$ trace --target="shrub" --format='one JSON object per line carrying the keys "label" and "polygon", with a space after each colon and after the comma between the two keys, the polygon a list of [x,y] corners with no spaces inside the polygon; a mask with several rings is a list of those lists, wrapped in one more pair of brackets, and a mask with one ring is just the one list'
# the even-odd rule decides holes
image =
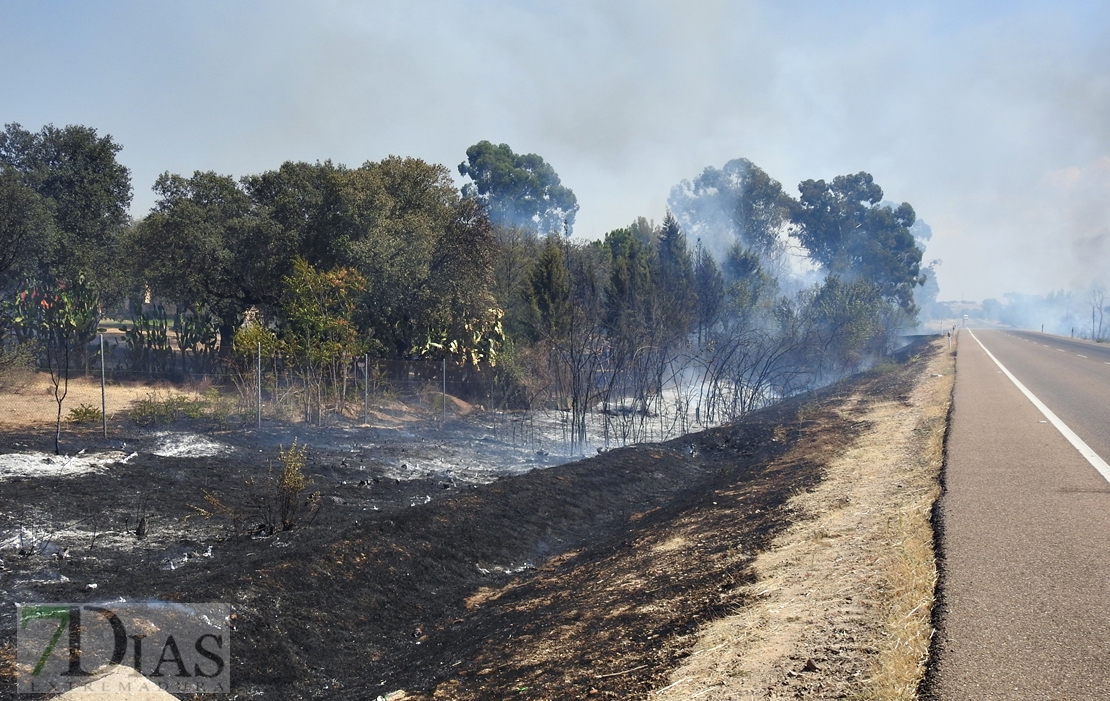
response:
{"label": "shrub", "polygon": [[[301,494],[309,484],[304,472],[306,461],[306,446],[298,446],[296,439],[288,450],[279,449],[279,461],[283,467],[277,486],[282,530],[290,530],[297,524],[297,513],[300,509]],[[309,509],[308,514],[311,518],[318,511],[320,503],[320,493],[316,492],[309,497],[305,505]]]}
{"label": "shrub", "polygon": [[204,412],[208,417],[224,423],[232,413],[234,408],[235,403],[233,399],[221,395],[218,389],[214,387],[210,387],[203,393],[203,399],[197,401],[203,404]]}
{"label": "shrub", "polygon": [[[265,480],[257,481],[253,478],[247,481],[246,499],[242,506],[227,503],[218,495],[207,490],[202,490],[205,506],[189,504],[190,508],[206,519],[218,517],[229,520],[237,533],[241,533],[245,522],[251,521],[250,533],[255,536],[270,536],[279,531],[290,531],[305,520],[312,522],[322,505],[321,493],[317,491],[305,496],[310,483],[304,471],[306,464],[306,446],[299,445],[296,440],[288,450],[279,447],[278,460],[281,466],[280,474],[275,475],[274,464],[270,463]],[[254,518],[261,518],[261,523],[254,522]]]}
{"label": "shrub", "polygon": [[128,417],[137,424],[143,426],[155,425],[160,422],[165,423],[171,423],[176,416],[173,406],[173,398],[161,399],[156,392],[152,392],[145,398],[137,401],[133,407],[128,411]]}
{"label": "shrub", "polygon": [[155,392],[149,393],[147,397],[137,401],[128,414],[129,418],[139,425],[148,426],[160,423],[170,423],[181,417],[192,419],[213,418],[223,423],[231,413],[231,401],[222,397],[216,388],[210,386],[202,397],[190,398],[184,395],[174,395],[162,396]]}
{"label": "shrub", "polygon": [[80,424],[99,422],[102,420],[102,413],[100,408],[86,403],[82,403],[77,407],[71,408],[68,415],[68,420],[73,423]]}
{"label": "shrub", "polygon": [[34,380],[35,366],[34,343],[23,343],[10,348],[0,347],[0,388],[7,389],[20,387]]}

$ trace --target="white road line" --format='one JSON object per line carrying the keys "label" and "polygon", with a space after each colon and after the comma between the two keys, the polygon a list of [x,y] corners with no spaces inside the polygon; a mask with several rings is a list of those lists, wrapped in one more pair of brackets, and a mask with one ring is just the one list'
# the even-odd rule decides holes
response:
{"label": "white road line", "polygon": [[1055,349],[1059,352],[1066,352],[1065,350],[1061,349]]}
{"label": "white road line", "polygon": [[1017,387],[1041,412],[1048,420],[1109,483],[1110,481],[1110,465],[1105,461],[1033,394],[986,348],[970,329],[968,330],[972,337],[1000,369]]}
{"label": "white road line", "polygon": [[1080,354],[1077,353],[1076,355],[1079,357],[1086,359],[1088,358],[1087,356]]}

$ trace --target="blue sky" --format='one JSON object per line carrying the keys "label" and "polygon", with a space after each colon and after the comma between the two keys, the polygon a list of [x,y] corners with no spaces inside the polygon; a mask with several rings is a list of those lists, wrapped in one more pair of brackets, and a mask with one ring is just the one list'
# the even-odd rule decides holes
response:
{"label": "blue sky", "polygon": [[578,235],[596,237],[641,215],[661,220],[671,186],[732,158],[748,157],[795,193],[798,181],[868,170],[894,201],[909,201],[934,230],[925,258],[940,258],[941,297],[976,299],[1013,291],[1037,293],[1110,282],[1110,3],[1078,2],[979,3],[578,1],[304,2],[0,2],[0,119],[36,130],[46,123],[90,125],[124,145],[119,159],[133,171],[135,217],[154,204],[150,189],[158,173],[209,170],[239,176],[276,167],[286,160],[330,160],[355,165],[396,153],[456,167],[468,146],[484,138],[544,156],[579,197]]}

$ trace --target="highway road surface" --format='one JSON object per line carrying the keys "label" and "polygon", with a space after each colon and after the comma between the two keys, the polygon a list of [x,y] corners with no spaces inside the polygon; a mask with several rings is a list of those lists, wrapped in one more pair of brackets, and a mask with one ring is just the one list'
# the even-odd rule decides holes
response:
{"label": "highway road surface", "polygon": [[1077,700],[1110,699],[1110,482],[1099,471],[1110,472],[1110,347],[1033,332],[964,329],[959,333],[955,395],[942,496],[937,507],[941,581],[934,655],[923,696],[938,700]]}

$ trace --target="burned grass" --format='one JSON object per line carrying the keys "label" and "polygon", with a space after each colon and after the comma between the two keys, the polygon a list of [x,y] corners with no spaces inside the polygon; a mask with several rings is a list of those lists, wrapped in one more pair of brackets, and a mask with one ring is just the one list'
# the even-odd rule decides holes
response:
{"label": "burned grass", "polygon": [[[755,557],[801,517],[794,500],[820,486],[830,461],[851,447],[872,425],[852,397],[908,398],[920,360],[891,371],[865,376],[751,415],[742,422],[671,441],[609,451],[590,459],[478,484],[443,478],[397,481],[372,448],[357,452],[310,449],[306,471],[325,504],[313,521],[269,537],[256,537],[250,480],[262,474],[273,447],[240,444],[232,454],[199,459],[165,458],[142,454],[107,473],[54,480],[17,479],[4,482],[2,508],[9,528],[19,507],[68,526],[56,532],[76,533],[67,558],[0,552],[4,595],[0,649],[9,644],[13,601],[169,600],[229,602],[233,607],[232,697],[374,699],[400,689],[411,699],[491,699],[644,698],[671,683],[669,674],[692,654],[707,624],[751,607]],[[207,520],[197,514],[207,492],[228,510]],[[150,512],[150,533],[141,541],[134,535],[135,513]],[[96,517],[103,533],[94,548],[81,545]]]}

